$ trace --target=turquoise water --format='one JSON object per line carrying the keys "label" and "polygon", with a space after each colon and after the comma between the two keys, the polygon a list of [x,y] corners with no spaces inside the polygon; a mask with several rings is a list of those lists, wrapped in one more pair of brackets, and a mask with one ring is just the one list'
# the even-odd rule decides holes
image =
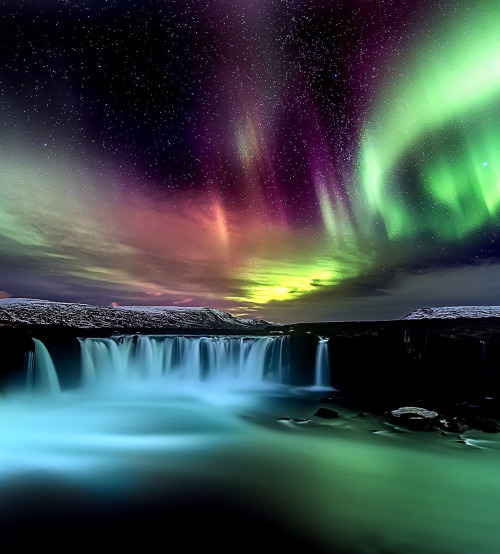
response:
{"label": "turquoise water", "polygon": [[361,553],[496,553],[500,551],[500,437],[474,430],[463,434],[464,444],[454,435],[442,436],[437,432],[418,433],[397,428],[370,414],[363,418],[346,406],[331,406],[341,413],[338,420],[324,420],[312,415],[320,405],[321,390],[266,383],[249,385],[210,383],[168,385],[154,380],[83,388],[58,394],[13,393],[2,398],[0,408],[0,545],[24,545],[33,540],[61,551],[77,545],[122,547],[139,538],[143,547],[161,543],[161,550],[200,551],[209,548],[229,552],[242,550]]}

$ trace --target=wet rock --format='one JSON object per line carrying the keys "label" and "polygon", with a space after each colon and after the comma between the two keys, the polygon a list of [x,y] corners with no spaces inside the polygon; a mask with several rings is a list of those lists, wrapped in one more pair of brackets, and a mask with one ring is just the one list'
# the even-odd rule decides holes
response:
{"label": "wet rock", "polygon": [[484,432],[491,433],[496,433],[500,432],[500,425],[493,421],[485,418],[479,417],[470,418],[471,426],[475,428]]}
{"label": "wet rock", "polygon": [[470,430],[470,427],[463,418],[462,418],[456,416],[439,420],[439,425],[441,429],[446,430],[453,433],[462,433]]}
{"label": "wet rock", "polygon": [[438,418],[438,413],[436,412],[419,407],[402,407],[390,412],[390,414],[392,421],[405,426],[413,430],[432,430]]}
{"label": "wet rock", "polygon": [[338,419],[339,417],[339,413],[334,410],[333,410],[326,408],[321,407],[315,412],[314,416],[315,416],[328,419]]}
{"label": "wet rock", "polygon": [[306,423],[310,421],[309,419],[303,418],[299,418],[281,417],[283,418],[279,418],[278,421],[290,421],[296,423]]}
{"label": "wet rock", "polygon": [[460,416],[449,416],[441,417],[439,421],[439,427],[444,430],[458,434],[466,432],[472,429],[477,429],[489,433],[500,433],[500,425],[494,421],[493,421],[481,416],[471,415],[462,415]]}

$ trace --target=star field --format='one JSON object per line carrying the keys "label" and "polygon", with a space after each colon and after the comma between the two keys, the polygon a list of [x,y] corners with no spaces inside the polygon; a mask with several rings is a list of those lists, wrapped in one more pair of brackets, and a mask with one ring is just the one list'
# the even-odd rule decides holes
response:
{"label": "star field", "polygon": [[[497,271],[500,198],[499,123],[500,109],[500,10],[492,0],[425,2],[340,0],[162,1],[6,1],[0,9],[0,295],[108,304],[207,305],[242,314],[284,321],[399,317],[414,308],[432,304],[498,304]],[[463,287],[444,288],[442,283],[464,274]]]}

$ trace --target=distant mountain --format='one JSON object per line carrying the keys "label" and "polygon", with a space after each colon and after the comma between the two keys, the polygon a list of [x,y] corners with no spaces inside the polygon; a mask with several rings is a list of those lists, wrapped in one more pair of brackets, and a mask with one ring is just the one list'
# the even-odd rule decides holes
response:
{"label": "distant mountain", "polygon": [[143,328],[165,328],[233,330],[256,330],[278,325],[258,319],[247,319],[233,316],[219,309],[202,307],[198,308],[163,306],[127,306],[113,307],[74,303],[55,302],[43,300],[24,298],[0,299],[0,323],[9,324],[58,325],[73,328],[100,329]]}
{"label": "distant mountain", "polygon": [[418,309],[401,318],[404,320],[427,319],[447,319],[470,318],[500,318],[500,306],[456,306],[454,307],[445,307],[423,308]]}

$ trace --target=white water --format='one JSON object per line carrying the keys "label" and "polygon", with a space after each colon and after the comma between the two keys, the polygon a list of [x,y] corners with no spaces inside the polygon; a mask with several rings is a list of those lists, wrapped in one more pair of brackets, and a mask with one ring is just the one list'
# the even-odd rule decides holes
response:
{"label": "white water", "polygon": [[315,365],[315,379],[314,386],[322,388],[331,388],[330,367],[330,362],[328,348],[328,339],[320,338],[317,347]]}
{"label": "white water", "polygon": [[56,370],[50,354],[44,344],[39,340],[35,338],[33,339],[35,350],[33,355],[30,351],[27,355],[27,387],[38,392],[54,394],[60,393],[60,386]]}
{"label": "white water", "polygon": [[92,338],[80,339],[82,379],[85,385],[120,381],[160,379],[176,383],[196,383],[207,382],[250,384],[265,382],[286,383],[289,378],[289,337],[254,337],[214,336],[210,337],[154,335],[134,336],[129,335],[106,338]]}

